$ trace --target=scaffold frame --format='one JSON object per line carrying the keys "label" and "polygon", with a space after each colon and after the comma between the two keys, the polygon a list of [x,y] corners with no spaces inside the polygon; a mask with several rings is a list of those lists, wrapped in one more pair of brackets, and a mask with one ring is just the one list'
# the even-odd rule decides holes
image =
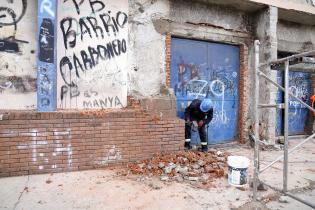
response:
{"label": "scaffold frame", "polygon": [[[290,65],[294,65],[304,63],[311,64],[311,69],[309,64],[307,68],[299,67],[299,71],[313,73],[315,73],[315,50],[294,55],[279,59],[275,61],[260,64],[259,57],[259,50],[260,44],[259,40],[255,40],[254,47],[255,45],[255,66],[254,70],[255,76],[255,100],[254,105],[256,113],[255,116],[255,133],[254,140],[255,138],[254,151],[254,165],[253,188],[253,198],[255,202],[257,199],[257,188],[260,181],[258,176],[277,162],[283,159],[283,189],[278,189],[265,183],[268,186],[284,194],[313,208],[315,208],[315,204],[309,202],[294,195],[288,191],[288,155],[307,142],[315,137],[315,132],[294,147],[289,149],[288,141],[289,109],[289,96],[293,98],[310,110],[315,113],[315,109],[310,106],[290,92],[289,85],[289,77]],[[284,108],[284,145],[283,154],[262,169],[260,169],[260,161],[259,146],[261,142],[259,135],[259,125],[260,109],[264,108]],[[275,86],[284,92],[284,104],[259,104],[260,82],[261,77]],[[266,74],[260,70],[267,67],[274,70],[284,70],[284,88],[276,82],[269,78]],[[281,65],[284,69],[280,69]],[[308,56],[314,56],[312,57],[306,57]]]}

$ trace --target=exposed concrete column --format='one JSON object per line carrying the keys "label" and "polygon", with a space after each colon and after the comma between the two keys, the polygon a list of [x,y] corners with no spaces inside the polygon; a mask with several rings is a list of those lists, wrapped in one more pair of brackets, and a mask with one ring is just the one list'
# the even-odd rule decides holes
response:
{"label": "exposed concrete column", "polygon": [[[261,13],[257,15],[256,20],[256,36],[260,41],[261,44],[260,49],[260,62],[263,63],[278,59],[277,58],[277,32],[278,12],[278,8],[271,6],[267,7],[269,8],[264,9]],[[274,109],[266,109],[261,112],[260,120],[261,124],[263,138],[265,138],[269,143],[274,144],[275,142],[276,111],[275,109]],[[260,97],[260,103],[268,104],[274,104],[276,99],[277,89],[270,83],[268,83],[261,78],[260,87],[260,95],[255,97]],[[271,71],[270,67],[266,67],[265,69],[262,69],[270,78],[276,81],[277,77],[277,71]]]}

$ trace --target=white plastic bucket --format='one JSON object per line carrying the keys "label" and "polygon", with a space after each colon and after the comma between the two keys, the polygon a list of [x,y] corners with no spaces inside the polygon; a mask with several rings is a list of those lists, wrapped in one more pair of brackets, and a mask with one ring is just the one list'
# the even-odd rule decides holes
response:
{"label": "white plastic bucket", "polygon": [[230,185],[237,186],[241,186],[246,184],[247,182],[247,169],[249,166],[250,160],[247,158],[243,156],[228,156],[228,182]]}

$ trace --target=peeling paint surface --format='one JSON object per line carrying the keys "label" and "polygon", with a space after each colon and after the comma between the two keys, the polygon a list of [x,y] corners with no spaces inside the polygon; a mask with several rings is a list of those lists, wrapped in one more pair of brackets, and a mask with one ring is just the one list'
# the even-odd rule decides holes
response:
{"label": "peeling paint surface", "polygon": [[131,31],[130,36],[130,47],[132,50],[129,55],[131,65],[128,74],[128,81],[129,85],[128,89],[131,94],[138,96],[150,96],[159,94],[161,85],[165,83],[165,79],[166,75],[165,70],[165,36],[157,32],[153,24],[154,20],[162,18],[168,18],[170,11],[170,3],[166,0],[153,1],[145,0],[140,1],[130,1],[130,24],[129,31]]}

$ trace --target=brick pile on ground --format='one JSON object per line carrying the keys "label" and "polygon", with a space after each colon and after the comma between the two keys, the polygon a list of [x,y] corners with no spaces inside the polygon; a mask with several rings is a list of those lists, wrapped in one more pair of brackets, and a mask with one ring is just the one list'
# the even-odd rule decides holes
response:
{"label": "brick pile on ground", "polygon": [[197,151],[184,151],[173,154],[163,154],[155,155],[153,158],[136,162],[137,163],[128,164],[128,173],[130,174],[142,176],[159,176],[162,181],[179,181],[177,182],[189,181],[200,182],[205,184],[211,182],[216,178],[221,177],[225,175],[225,171],[227,164],[227,154],[222,152],[212,149],[205,153]]}

